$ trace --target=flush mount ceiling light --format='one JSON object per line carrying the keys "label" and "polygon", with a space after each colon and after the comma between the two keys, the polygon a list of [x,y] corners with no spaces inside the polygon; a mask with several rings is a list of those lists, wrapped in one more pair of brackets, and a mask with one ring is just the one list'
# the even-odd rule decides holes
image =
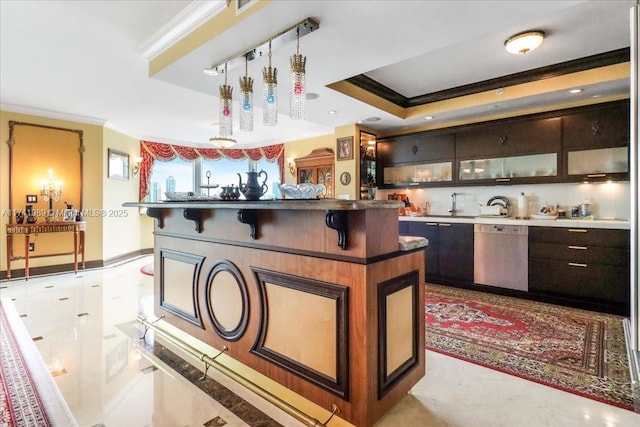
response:
{"label": "flush mount ceiling light", "polygon": [[541,45],[544,39],[545,33],[539,30],[532,30],[516,34],[505,41],[505,47],[508,52],[514,54],[525,54],[535,49]]}

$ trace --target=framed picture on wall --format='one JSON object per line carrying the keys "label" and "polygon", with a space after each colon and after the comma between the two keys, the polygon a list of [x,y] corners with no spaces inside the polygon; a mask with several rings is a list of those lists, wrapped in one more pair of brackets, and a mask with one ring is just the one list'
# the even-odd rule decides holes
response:
{"label": "framed picture on wall", "polygon": [[108,149],[108,177],[110,178],[124,180],[129,180],[129,155],[126,153],[111,149]]}
{"label": "framed picture on wall", "polygon": [[348,137],[338,138],[337,141],[337,154],[336,156],[337,160],[350,160],[354,158],[353,150],[353,146],[354,140],[353,135]]}
{"label": "framed picture on wall", "polygon": [[76,217],[76,211],[72,209],[65,209],[63,212],[63,222],[74,222]]}

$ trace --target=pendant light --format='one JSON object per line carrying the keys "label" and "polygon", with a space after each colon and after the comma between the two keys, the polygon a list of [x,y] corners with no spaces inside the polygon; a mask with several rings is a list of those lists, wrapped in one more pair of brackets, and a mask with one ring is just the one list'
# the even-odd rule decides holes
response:
{"label": "pendant light", "polygon": [[209,141],[221,148],[226,148],[233,145],[237,142],[231,137],[233,132],[232,127],[232,87],[227,84],[227,65],[226,62],[224,71],[225,77],[224,85],[219,86],[220,92],[219,125],[219,136],[210,138]]}
{"label": "pendant light", "polygon": [[219,109],[220,133],[220,137],[229,137],[233,135],[232,118],[232,92],[233,88],[227,84],[227,65],[226,63],[224,72],[225,76],[225,80],[224,84],[220,86],[220,111]]}
{"label": "pendant light", "polygon": [[290,57],[291,70],[290,81],[290,118],[298,120],[304,119],[306,99],[305,78],[305,72],[306,58],[299,53],[299,42],[300,30],[298,26],[296,33],[296,53]]}
{"label": "pendant light", "polygon": [[239,78],[240,90],[240,117],[239,115],[240,123],[240,130],[243,131],[249,132],[253,131],[253,79],[248,76],[248,59],[245,55],[245,76]]}
{"label": "pendant light", "polygon": [[277,69],[273,67],[271,62],[272,58],[271,45],[271,41],[269,41],[268,66],[263,68],[263,94],[264,98],[263,117],[263,124],[269,126],[275,126],[277,123]]}

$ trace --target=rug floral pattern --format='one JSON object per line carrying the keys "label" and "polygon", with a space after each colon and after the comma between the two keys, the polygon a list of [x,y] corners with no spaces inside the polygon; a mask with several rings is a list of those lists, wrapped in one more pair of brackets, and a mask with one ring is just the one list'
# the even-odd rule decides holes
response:
{"label": "rug floral pattern", "polygon": [[627,409],[633,410],[633,398],[623,331],[622,317],[485,293],[429,284],[425,296],[426,345],[428,349],[596,400]]}

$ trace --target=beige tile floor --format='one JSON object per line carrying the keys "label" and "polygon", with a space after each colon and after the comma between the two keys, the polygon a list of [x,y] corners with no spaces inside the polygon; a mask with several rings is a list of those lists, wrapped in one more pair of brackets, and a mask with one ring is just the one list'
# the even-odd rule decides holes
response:
{"label": "beige tile floor", "polygon": [[[66,373],[55,376],[56,383],[81,427],[202,426],[209,421],[213,425],[240,426],[248,425],[145,350],[144,345],[133,336],[127,336],[120,325],[133,321],[139,313],[151,313],[153,304],[152,278],[138,272],[142,266],[151,262],[151,257],[145,257],[113,267],[82,272],[78,275],[64,274],[33,278],[26,282],[21,279],[1,282],[0,297],[13,297],[15,306],[32,337],[43,337],[35,342],[45,362],[53,370],[65,369]],[[573,426],[640,427],[640,414],[607,405],[432,352],[427,352],[427,374],[406,397],[378,423],[378,427],[407,426],[505,427],[520,426]],[[299,425],[289,417],[252,394],[209,370],[210,374],[286,427]]]}

